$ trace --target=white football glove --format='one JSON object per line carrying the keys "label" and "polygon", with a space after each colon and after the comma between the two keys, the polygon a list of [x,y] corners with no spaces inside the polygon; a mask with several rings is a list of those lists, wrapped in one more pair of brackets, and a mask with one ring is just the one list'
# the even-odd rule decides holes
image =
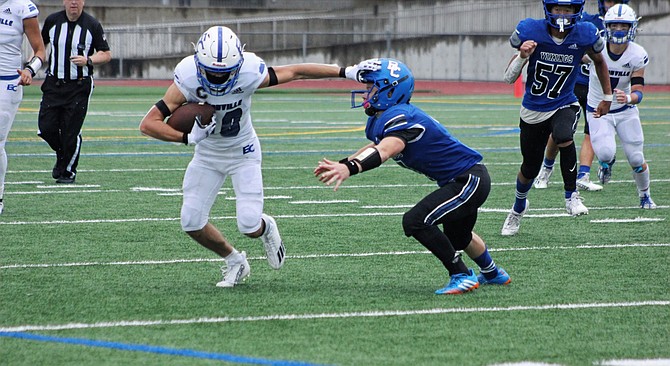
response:
{"label": "white football glove", "polygon": [[346,78],[354,81],[361,82],[365,82],[365,79],[362,78],[362,73],[368,71],[378,71],[381,67],[381,61],[378,59],[368,59],[361,62],[355,65],[346,67],[345,70],[345,74]]}
{"label": "white football glove", "polygon": [[193,126],[191,132],[187,136],[188,145],[195,145],[204,139],[211,135],[216,127],[216,121],[213,115],[211,123],[204,125],[202,123],[202,115],[197,115]]}

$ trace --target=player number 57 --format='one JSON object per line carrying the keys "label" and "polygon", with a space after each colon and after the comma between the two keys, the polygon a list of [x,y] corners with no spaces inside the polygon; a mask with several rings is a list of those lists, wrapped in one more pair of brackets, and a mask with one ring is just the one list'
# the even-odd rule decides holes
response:
{"label": "player number 57", "polygon": [[[574,68],[574,66],[550,64],[537,61],[535,69],[534,81],[530,91],[534,95],[542,95],[546,93],[549,99],[554,99],[558,97],[568,77]],[[551,81],[551,74],[557,75],[558,77],[554,85],[549,89]]]}

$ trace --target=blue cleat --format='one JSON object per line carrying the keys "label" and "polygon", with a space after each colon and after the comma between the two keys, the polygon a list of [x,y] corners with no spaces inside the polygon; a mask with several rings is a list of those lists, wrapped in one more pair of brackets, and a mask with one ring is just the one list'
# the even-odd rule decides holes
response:
{"label": "blue cleat", "polygon": [[[643,209],[655,209],[658,207],[657,206],[653,201],[649,195],[645,194],[640,198],[640,207]],[[1,211],[1,205],[2,203],[0,201],[0,213]]]}
{"label": "blue cleat", "polygon": [[613,158],[611,162],[600,162],[600,166],[597,173],[600,183],[604,184],[608,183],[611,179],[612,172],[612,168],[617,158]]}
{"label": "blue cleat", "polygon": [[462,294],[473,290],[479,288],[479,283],[473,269],[469,269],[469,273],[465,274],[464,273],[456,274],[452,276],[448,285],[434,292],[436,294],[440,295],[445,294]]}
{"label": "blue cleat", "polygon": [[481,273],[477,276],[478,282],[482,285],[492,284],[501,285],[507,285],[511,283],[511,278],[506,271],[502,268],[498,267],[498,272],[497,276],[492,279],[488,279]]}

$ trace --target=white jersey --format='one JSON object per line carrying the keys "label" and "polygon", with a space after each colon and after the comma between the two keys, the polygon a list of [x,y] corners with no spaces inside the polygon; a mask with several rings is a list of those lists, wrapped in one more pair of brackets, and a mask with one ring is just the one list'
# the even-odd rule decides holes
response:
{"label": "white jersey", "polygon": [[39,12],[36,6],[30,0],[0,0],[0,76],[14,76],[18,77],[17,69],[22,69],[22,46],[24,30],[23,24],[23,20],[28,18],[37,17]]}
{"label": "white jersey", "polygon": [[[629,42],[628,46],[622,55],[616,60],[612,59],[606,47],[601,53],[607,64],[612,87],[623,91],[627,94],[630,94],[631,88],[631,76],[634,72],[646,67],[649,61],[647,53],[643,47],[633,42]],[[603,92],[595,70],[595,66],[591,62],[589,81],[589,88],[587,102],[589,107],[595,109],[603,98]],[[610,111],[615,113],[620,110],[627,108],[627,105],[618,103],[615,98],[610,107]]]}
{"label": "white jersey", "polygon": [[205,102],[215,107],[217,125],[213,134],[197,144],[196,151],[201,148],[223,151],[231,147],[246,143],[257,136],[253,127],[250,112],[252,100],[252,96],[265,78],[268,72],[264,61],[253,53],[243,52],[244,61],[240,70],[238,79],[230,93],[220,96],[213,96],[206,93],[199,84],[194,56],[185,57],[176,67],[174,74],[174,83],[179,89],[189,102]]}

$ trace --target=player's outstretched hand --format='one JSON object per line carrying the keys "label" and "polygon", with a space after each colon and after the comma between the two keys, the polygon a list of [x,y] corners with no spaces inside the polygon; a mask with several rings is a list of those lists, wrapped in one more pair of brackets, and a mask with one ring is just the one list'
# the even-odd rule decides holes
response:
{"label": "player's outstretched hand", "polygon": [[216,126],[216,121],[213,115],[211,123],[207,124],[202,124],[202,115],[196,115],[195,122],[190,132],[187,137],[188,139],[188,145],[194,145],[198,143],[212,134]]}
{"label": "player's outstretched hand", "polygon": [[367,71],[378,71],[381,67],[381,61],[378,59],[368,59],[361,62],[355,65],[346,67],[345,70],[345,76],[349,79],[355,81],[364,83],[365,79],[362,78],[362,74]]}
{"label": "player's outstretched hand", "polygon": [[329,186],[335,182],[334,191],[337,191],[342,182],[347,179],[350,175],[347,166],[341,163],[332,161],[325,158],[318,162],[317,166],[314,170],[314,175],[322,182]]}

